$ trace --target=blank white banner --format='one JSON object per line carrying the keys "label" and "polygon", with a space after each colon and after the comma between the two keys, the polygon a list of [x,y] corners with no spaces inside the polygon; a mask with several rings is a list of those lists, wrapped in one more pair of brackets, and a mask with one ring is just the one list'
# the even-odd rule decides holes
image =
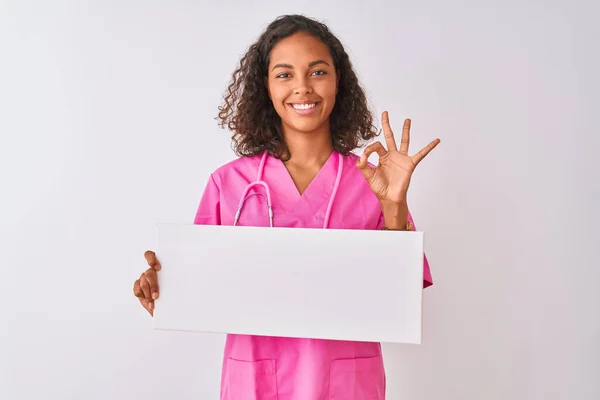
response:
{"label": "blank white banner", "polygon": [[215,226],[176,224],[158,224],[156,255],[163,266],[159,273],[160,297],[155,304],[154,329],[327,339],[421,344],[423,273],[423,232],[312,229]]}

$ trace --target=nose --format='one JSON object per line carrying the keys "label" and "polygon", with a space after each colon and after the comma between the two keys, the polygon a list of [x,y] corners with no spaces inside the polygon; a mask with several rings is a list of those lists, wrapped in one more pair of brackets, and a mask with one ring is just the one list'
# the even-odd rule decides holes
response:
{"label": "nose", "polygon": [[308,81],[303,79],[298,82],[298,86],[295,88],[294,93],[298,95],[300,95],[309,94],[313,92],[313,89],[311,85],[310,85]]}

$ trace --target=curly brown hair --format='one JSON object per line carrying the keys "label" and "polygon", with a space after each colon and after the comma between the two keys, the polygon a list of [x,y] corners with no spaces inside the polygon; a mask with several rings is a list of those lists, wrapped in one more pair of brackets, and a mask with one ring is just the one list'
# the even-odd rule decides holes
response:
{"label": "curly brown hair", "polygon": [[373,124],[373,116],[367,105],[366,95],[359,83],[348,55],[339,39],[333,34],[325,24],[301,15],[285,15],[277,18],[271,23],[241,59],[239,65],[232,75],[232,80],[224,94],[223,105],[219,107],[218,120],[223,129],[226,125],[233,133],[233,149],[238,156],[255,156],[267,150],[270,155],[285,160],[289,160],[289,150],[283,138],[280,118],[270,101],[264,79],[267,75],[271,49],[281,40],[299,32],[305,32],[312,35],[328,46],[339,78],[339,84],[334,107],[329,119],[334,150],[345,155],[359,147],[379,134]]}

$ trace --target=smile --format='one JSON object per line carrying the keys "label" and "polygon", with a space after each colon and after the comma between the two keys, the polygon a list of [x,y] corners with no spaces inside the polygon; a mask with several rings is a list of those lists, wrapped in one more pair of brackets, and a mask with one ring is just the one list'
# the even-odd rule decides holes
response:
{"label": "smile", "polygon": [[304,115],[308,115],[314,112],[316,108],[320,103],[321,102],[313,102],[311,103],[289,103],[289,104],[294,110],[297,114]]}
{"label": "smile", "polygon": [[301,110],[307,110],[315,107],[317,103],[315,102],[316,103],[298,104],[293,104],[292,102],[292,106],[294,109]]}

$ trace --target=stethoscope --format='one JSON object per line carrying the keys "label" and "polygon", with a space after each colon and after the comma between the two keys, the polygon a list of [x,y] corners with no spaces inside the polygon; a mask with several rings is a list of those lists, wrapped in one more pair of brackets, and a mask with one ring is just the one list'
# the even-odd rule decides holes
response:
{"label": "stethoscope", "polygon": [[[268,154],[266,150],[262,156],[259,167],[256,180],[247,185],[241,196],[237,211],[235,215],[233,226],[236,226],[239,220],[243,206],[246,200],[253,195],[260,195],[266,197],[261,193],[255,193],[249,196],[248,193],[254,186],[259,185],[263,186],[265,188],[268,213],[269,217],[270,227],[273,227],[273,214],[270,189],[267,183],[262,178],[266,161]],[[337,153],[338,159],[338,165],[336,178],[332,193],[330,197],[324,220],[323,229],[327,229],[328,227],[329,221],[334,200],[339,188],[339,184],[341,179],[343,167],[343,156]]]}

